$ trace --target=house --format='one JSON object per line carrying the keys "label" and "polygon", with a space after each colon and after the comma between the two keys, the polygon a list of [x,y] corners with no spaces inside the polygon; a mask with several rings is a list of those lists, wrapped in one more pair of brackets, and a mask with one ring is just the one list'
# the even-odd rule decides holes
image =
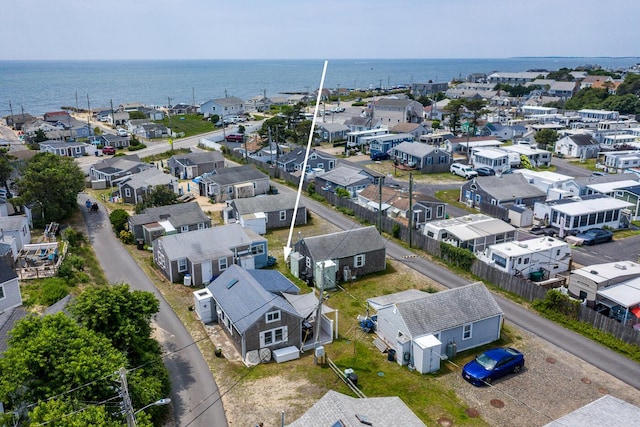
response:
{"label": "house", "polygon": [[[273,359],[279,362],[298,358],[301,350],[313,348],[316,343],[321,345],[330,343],[333,338],[333,322],[322,313],[317,325],[315,311],[318,306],[318,298],[313,294],[299,295],[299,288],[279,272],[274,270],[248,270],[236,265],[232,265],[204,289],[194,292],[194,304],[198,317],[205,323],[217,322],[224,331],[247,365],[252,365]],[[323,313],[329,308],[323,305]],[[287,356],[283,359],[279,357],[283,355]]]}
{"label": "house", "polygon": [[223,202],[227,200],[252,197],[267,194],[270,188],[269,180],[269,176],[261,172],[251,165],[219,169],[202,175],[198,184],[200,196],[204,196],[214,199],[216,203]]}
{"label": "house", "polygon": [[520,163],[519,156],[515,155],[515,158],[507,152],[499,148],[480,148],[472,150],[472,163],[474,167],[487,167],[494,170],[496,173],[500,173],[511,168],[512,164],[519,165]]}
{"label": "house", "polygon": [[589,109],[577,110],[578,117],[579,116],[581,121],[586,123],[591,122],[611,121],[615,121],[619,119],[619,113],[616,111]]}
{"label": "house", "polygon": [[636,330],[640,330],[640,277],[634,277],[604,288],[601,288],[596,291],[596,301],[595,310],[604,315],[614,319],[626,326],[631,327]]}
{"label": "house", "polygon": [[152,242],[153,250],[153,257],[155,264],[166,277],[173,283],[185,281],[192,286],[201,286],[208,283],[233,264],[238,264],[248,269],[261,268],[267,266],[267,240],[248,229],[244,229],[238,224],[230,224],[184,233],[162,236]]}
{"label": "house", "polygon": [[[307,161],[307,172],[311,171],[326,172],[332,170],[336,165],[336,160],[335,156],[313,149],[309,153]],[[278,168],[290,173],[301,170],[306,154],[306,150],[301,149],[297,149],[283,155],[280,155],[277,161]]]}
{"label": "house", "polygon": [[574,297],[586,302],[590,307],[594,307],[597,299],[597,291],[633,279],[640,277],[640,264],[632,261],[619,261],[607,263],[596,264],[572,270],[570,273],[568,283],[568,292],[570,296]]}
{"label": "house", "polygon": [[0,316],[4,313],[22,305],[22,300],[18,277],[14,270],[9,265],[4,262],[0,261]]}
{"label": "house", "polygon": [[352,198],[356,197],[358,191],[363,189],[372,184],[378,184],[381,180],[384,181],[384,175],[356,165],[345,162],[341,162],[338,166],[324,173],[317,174],[315,178],[316,188],[321,188],[325,190],[334,192],[338,189],[346,190]]}
{"label": "house", "polygon": [[536,148],[521,144],[515,144],[517,145],[504,146],[500,148],[509,153],[514,153],[518,155],[522,158],[523,156],[527,158],[530,164],[534,167],[549,167],[551,164],[551,154],[549,151]]}
{"label": "house", "polygon": [[[435,349],[435,366],[423,366],[421,373],[437,371],[441,357],[456,355],[454,351],[466,351],[498,340],[500,336],[503,313],[495,300],[483,283],[479,282],[472,284],[435,293],[426,293],[411,300],[398,302],[384,306],[377,311],[377,335],[388,347],[396,351],[398,364],[417,366],[417,363],[434,356],[430,353]],[[384,297],[390,298],[393,294]]]}
{"label": "house", "polygon": [[416,98],[424,96],[434,95],[440,92],[446,92],[449,86],[449,82],[443,82],[435,83],[430,81],[425,83],[411,83],[410,89],[410,93]]}
{"label": "house", "polygon": [[499,219],[493,218],[483,214],[469,214],[461,217],[432,221],[425,224],[423,230],[424,234],[430,238],[450,244],[458,247],[465,248],[475,253],[482,252],[491,245],[515,240],[516,230],[513,226]]}
{"label": "house", "polygon": [[606,171],[615,171],[622,174],[632,168],[636,168],[640,167],[640,151],[636,150],[625,150],[623,151],[608,152],[603,154],[604,158],[603,162]]}
{"label": "house", "polygon": [[614,229],[620,228],[622,223],[622,211],[631,207],[631,203],[598,194],[543,202],[536,202],[534,206],[534,214],[536,218],[543,219],[550,226],[558,229],[560,237],[572,233],[578,233],[588,229],[608,227]]}
{"label": "house", "polygon": [[199,108],[199,113],[204,115],[205,118],[214,115],[218,115],[221,119],[230,116],[242,115],[245,111],[244,105],[244,101],[239,98],[231,96],[231,97],[219,98],[207,101],[201,104]]}
{"label": "house", "polygon": [[[316,285],[320,287],[321,282],[328,289],[334,287],[338,281],[345,281],[368,274],[386,270],[386,243],[374,226],[370,226],[329,234],[303,238],[294,244],[295,254],[291,254],[291,268],[294,275],[298,277],[314,278]],[[295,256],[297,263],[292,260]]]}
{"label": "house", "polygon": [[161,124],[149,123],[139,125],[135,129],[135,134],[148,139],[169,137],[169,129],[165,125]]}
{"label": "house", "polygon": [[[408,225],[409,209],[409,194],[405,191],[399,190],[384,186],[369,185],[369,186],[358,192],[357,203],[374,212],[381,210],[385,216],[398,219],[403,218],[408,221],[401,221]],[[418,193],[414,193],[412,197],[413,226],[418,228],[426,222],[435,219],[445,218],[446,212],[446,203],[432,197]]]}
{"label": "house", "polygon": [[215,151],[200,151],[184,154],[179,154],[173,156],[167,160],[167,166],[172,175],[182,179],[192,179],[215,170],[224,168],[225,164],[224,157],[221,152]]}
{"label": "house", "polygon": [[480,128],[479,132],[479,136],[489,136],[503,141],[516,139],[519,136],[523,136],[527,129],[523,126],[513,125],[515,126],[509,126],[494,122],[495,123],[488,123]]}
{"label": "house", "polygon": [[6,242],[8,238],[15,238],[15,248],[18,252],[22,249],[24,245],[31,243],[30,220],[26,215],[14,215],[10,216],[0,217],[0,237],[2,241]]}
{"label": "house", "polygon": [[403,142],[391,149],[391,157],[399,164],[405,165],[409,167],[414,167],[418,170],[424,173],[439,173],[448,171],[452,162],[452,158],[450,153],[444,150],[431,145],[408,142]]}
{"label": "house", "polygon": [[384,125],[381,119],[377,117],[366,116],[353,116],[347,118],[344,123],[349,128],[351,132],[356,132],[380,128]]}
{"label": "house", "polygon": [[130,146],[130,137],[104,133],[98,138],[98,143],[107,146],[111,146],[115,148],[125,148]]}
{"label": "house", "polygon": [[152,167],[152,166],[141,161],[137,155],[133,154],[134,155],[118,156],[109,158],[99,161],[91,166],[90,165],[89,174],[92,180],[100,181],[105,180],[108,186],[112,186],[117,179],[125,176],[139,173],[141,171]]}
{"label": "house", "polygon": [[487,136],[488,137],[478,136],[476,137],[455,137],[445,138],[444,144],[444,148],[451,153],[466,153],[478,148],[496,148],[504,145],[504,142],[498,140],[493,137]]}
{"label": "house", "polygon": [[421,136],[430,134],[432,131],[431,127],[423,123],[399,123],[389,127],[389,132],[392,134],[410,134],[413,136],[414,140],[418,140]]}
{"label": "house", "polygon": [[392,149],[404,142],[413,143],[415,139],[414,135],[409,133],[400,133],[396,134],[387,134],[371,136],[362,138],[363,144],[369,147],[369,152],[371,160],[381,160],[389,158]]}
{"label": "house", "polygon": [[183,233],[191,231],[200,230],[211,227],[211,220],[202,210],[198,203],[193,202],[189,203],[183,203],[145,209],[142,213],[130,216],[128,219],[129,229],[132,233],[135,241],[143,240],[145,244],[150,245],[152,241],[161,236],[168,234]]}
{"label": "house", "polygon": [[574,96],[578,90],[578,83],[574,81],[553,81],[547,91],[548,94],[552,96],[556,96],[561,98],[568,99]]}
{"label": "house", "polygon": [[514,86],[519,85],[523,85],[528,82],[532,81],[540,77],[545,78],[549,72],[538,72],[529,71],[527,72],[495,72],[486,77],[490,84],[494,85],[498,83],[505,83]]}
{"label": "house", "polygon": [[87,155],[87,149],[89,146],[88,144],[81,142],[66,142],[52,141],[51,140],[47,141],[39,142],[40,152],[46,152],[65,157],[71,157],[75,158]]}
{"label": "house", "polygon": [[404,427],[425,427],[425,425],[398,396],[388,397],[356,398],[342,394],[330,389],[326,394],[299,418],[286,426],[289,427],[323,427],[327,426],[360,427],[364,425],[385,426],[400,425]]}
{"label": "house", "polygon": [[575,134],[565,136],[557,141],[556,140],[554,152],[558,155],[568,157],[585,159],[592,158],[597,158],[600,150],[600,145],[590,134]]}
{"label": "house", "polygon": [[346,135],[349,131],[349,128],[343,124],[339,123],[317,123],[315,132],[319,135],[322,141],[328,141],[329,143],[333,143],[346,140]]}
{"label": "house", "polygon": [[536,202],[543,202],[546,198],[546,192],[530,184],[522,174],[504,174],[499,176],[478,177],[464,183],[461,188],[461,201],[471,207],[479,208],[480,212],[505,220],[508,218],[508,210],[511,205],[523,205],[529,207],[533,207]]}
{"label": "house", "polygon": [[191,105],[183,103],[179,103],[171,106],[168,110],[168,114],[172,116],[178,115],[193,114],[198,114],[198,107]]}
{"label": "house", "polygon": [[640,408],[625,401],[608,394],[605,395],[592,402],[573,411],[545,425],[544,427],[581,427],[589,425],[614,425],[618,426],[633,425],[640,417]]}
{"label": "house", "polygon": [[419,123],[423,121],[423,106],[418,102],[408,98],[404,99],[400,99],[396,97],[384,97],[373,101],[371,105],[372,115],[377,118],[383,123],[387,124],[407,123]]}
{"label": "house", "polygon": [[630,203],[631,206],[628,208],[631,213],[631,220],[640,220],[640,184],[637,185],[627,186],[621,188],[617,188],[614,193],[614,198]]}
{"label": "house", "polygon": [[[227,202],[230,209],[225,216],[225,224],[232,220],[238,222],[245,228],[249,228],[258,234],[265,234],[267,230],[281,228],[290,226],[293,219],[293,214],[296,201],[296,193],[287,193],[283,194],[268,196],[258,196],[253,198],[235,199]],[[303,225],[307,223],[307,211],[305,206],[300,202],[296,214],[295,225]]]}
{"label": "house", "polygon": [[24,125],[36,119],[35,117],[29,114],[25,113],[10,115],[5,117],[5,119],[7,126],[12,128],[13,130],[20,131],[22,130]]}
{"label": "house", "polygon": [[154,121],[161,121],[164,119],[165,115],[164,111],[154,108],[147,108],[145,107],[140,110],[145,116],[147,120]]}
{"label": "house", "polygon": [[148,194],[152,192],[154,188],[162,186],[166,187],[177,194],[178,192],[178,179],[155,168],[148,168],[136,174],[130,175],[118,179],[112,184],[117,184],[118,188],[119,196],[124,203],[133,204],[141,203]]}
{"label": "house", "polygon": [[570,176],[544,170],[538,171],[527,169],[518,169],[513,172],[521,175],[530,183],[546,193],[548,199],[557,199],[569,196],[574,194],[571,190],[574,178]]}
{"label": "house", "polygon": [[571,249],[569,244],[559,239],[548,236],[521,241],[512,241],[491,245],[477,258],[501,271],[517,276],[528,278],[535,281],[540,281],[556,277],[557,274],[568,271],[571,263]]}

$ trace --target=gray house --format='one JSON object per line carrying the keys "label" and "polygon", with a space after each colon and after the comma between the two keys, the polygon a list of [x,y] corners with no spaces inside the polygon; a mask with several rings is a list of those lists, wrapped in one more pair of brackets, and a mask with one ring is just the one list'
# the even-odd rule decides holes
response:
{"label": "gray house", "polygon": [[267,194],[270,188],[269,180],[269,176],[261,172],[251,165],[219,169],[212,172],[202,175],[199,182],[199,194],[206,197],[213,198],[216,203],[228,200],[253,197],[258,195]]}
{"label": "gray house", "polygon": [[0,240],[7,241],[10,236],[15,239],[16,250],[19,252],[22,249],[24,245],[31,243],[30,218],[24,215],[11,215],[13,216],[0,217]]}
{"label": "gray house", "polygon": [[449,152],[434,146],[425,144],[408,142],[403,142],[392,149],[391,157],[398,163],[404,165],[417,169],[424,173],[439,173],[448,171],[452,162],[452,158]]}
{"label": "gray house", "polygon": [[142,213],[128,217],[129,229],[133,234],[136,241],[142,239],[146,245],[150,245],[153,240],[163,235],[190,232],[188,231],[200,230],[211,227],[211,219],[203,212],[198,203],[191,202],[151,208],[147,208]]}
{"label": "gray house", "polygon": [[[286,193],[283,194],[242,199],[235,199],[227,202],[230,208],[229,217],[225,217],[226,222],[233,220],[240,223],[245,228],[249,228],[258,234],[265,234],[267,230],[287,227],[291,225],[296,199],[296,193]],[[303,225],[307,223],[307,212],[306,208],[303,204],[299,203],[296,218],[295,225]]]}
{"label": "gray house", "polygon": [[135,155],[119,156],[113,157],[102,160],[96,163],[89,168],[89,173],[92,180],[105,180],[108,186],[113,185],[113,182],[119,178],[129,175],[136,174],[143,170],[152,167],[149,164],[142,162],[138,156],[134,154]]}
{"label": "gray house", "polygon": [[316,187],[335,192],[338,188],[343,189],[348,191],[352,198],[356,197],[358,192],[371,184],[378,185],[379,181],[384,181],[384,175],[356,165],[343,163],[341,162],[339,166],[327,172],[316,175],[315,180]]}
{"label": "gray house", "polygon": [[88,144],[81,142],[64,142],[54,141],[48,140],[50,141],[39,142],[40,152],[46,152],[65,157],[74,157],[74,158],[83,156],[87,154],[87,150]]}
{"label": "gray house", "polygon": [[203,151],[184,154],[174,155],[166,161],[171,174],[182,179],[192,179],[199,176],[217,169],[225,168],[224,157],[219,151]]}
{"label": "gray house", "polygon": [[[412,364],[419,356],[419,348],[412,344],[423,337],[431,335],[444,345],[440,347],[442,357],[446,355],[447,345],[455,346],[457,351],[464,351],[490,343],[499,339],[503,317],[502,311],[491,294],[482,283],[478,283],[430,294],[426,292],[423,296],[384,305],[378,310],[377,329],[378,337],[390,348],[396,350],[398,363],[403,365]],[[388,295],[384,298],[389,299],[393,295]],[[377,298],[370,299],[375,303]]]}
{"label": "gray house", "polygon": [[386,242],[380,235],[375,226],[370,226],[318,236],[301,238],[294,246],[295,253],[291,254],[292,259],[291,266],[293,274],[297,277],[313,278],[318,286],[322,279],[324,288],[331,288],[338,281],[350,280],[368,274],[386,270]]}
{"label": "gray house", "polygon": [[267,240],[250,230],[243,229],[239,224],[230,224],[191,232],[162,236],[152,242],[154,263],[171,282],[181,282],[193,286],[201,286],[210,282],[233,264],[238,264],[248,269],[262,268],[267,265]]}
{"label": "gray house", "polygon": [[[307,159],[307,172],[313,170],[320,170],[324,172],[334,169],[336,165],[336,157],[312,148]],[[280,156],[277,163],[278,167],[290,173],[301,170],[306,153],[306,151],[302,149],[298,149]]]}
{"label": "gray house", "polygon": [[106,146],[111,146],[115,148],[125,148],[130,146],[130,136],[123,136],[105,133],[99,137],[99,142]]}
{"label": "gray house", "polygon": [[148,168],[136,174],[123,177],[116,181],[119,192],[119,196],[125,203],[134,204],[142,202],[147,195],[157,187],[163,186],[168,188],[177,194],[178,192],[178,179],[155,168]]}
{"label": "gray house", "polygon": [[0,261],[0,315],[6,311],[22,305],[22,301],[18,277],[14,270],[6,263]]}
{"label": "gray house", "polygon": [[590,134],[577,134],[573,135],[568,135],[558,140],[555,144],[555,153],[562,156],[587,159],[590,158],[597,158],[600,151],[600,144]]}

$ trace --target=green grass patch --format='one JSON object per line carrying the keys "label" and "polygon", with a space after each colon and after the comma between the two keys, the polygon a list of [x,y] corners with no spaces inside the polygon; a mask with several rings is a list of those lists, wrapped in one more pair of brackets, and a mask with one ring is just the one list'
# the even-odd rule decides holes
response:
{"label": "green grass patch", "polygon": [[160,121],[156,121],[156,123],[160,123],[170,128],[176,134],[182,134],[182,137],[188,137],[216,130],[215,125],[200,115],[191,114],[189,115],[182,115],[167,117]]}
{"label": "green grass patch", "polygon": [[596,159],[587,159],[583,160],[572,160],[568,162],[568,163],[573,165],[582,167],[583,168],[591,171],[595,171],[599,169],[596,168]]}
{"label": "green grass patch", "polygon": [[191,152],[191,150],[187,148],[180,148],[156,154],[142,158],[141,160],[145,162],[153,162],[167,159],[175,155],[180,154],[186,154]]}

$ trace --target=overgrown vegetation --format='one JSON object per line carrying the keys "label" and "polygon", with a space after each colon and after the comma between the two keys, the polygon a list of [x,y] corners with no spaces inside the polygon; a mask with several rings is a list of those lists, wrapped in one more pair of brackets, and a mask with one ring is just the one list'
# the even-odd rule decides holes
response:
{"label": "overgrown vegetation", "polygon": [[160,121],[156,121],[156,123],[160,123],[171,129],[174,134],[179,134],[184,137],[188,137],[210,132],[216,130],[214,123],[205,118],[201,115],[195,114],[186,114],[184,115],[166,117]]}
{"label": "overgrown vegetation", "polygon": [[466,249],[455,246],[442,242],[440,244],[441,258],[446,262],[456,267],[466,271],[470,270],[472,262],[475,258],[472,252]]}

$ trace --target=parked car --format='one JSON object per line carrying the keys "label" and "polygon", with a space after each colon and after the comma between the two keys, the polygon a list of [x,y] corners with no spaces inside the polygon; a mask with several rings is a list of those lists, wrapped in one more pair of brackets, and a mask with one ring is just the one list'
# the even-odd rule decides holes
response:
{"label": "parked car", "polygon": [[513,169],[507,169],[501,172],[502,175],[509,174],[514,174]]}
{"label": "parked car", "polygon": [[601,229],[593,228],[595,229],[589,229],[581,233],[576,234],[575,238],[581,239],[584,245],[594,245],[599,243],[603,243],[611,241],[613,237],[613,233],[609,230]]}
{"label": "parked car", "polygon": [[244,142],[244,135],[242,134],[230,134],[225,136],[225,138],[227,142]]}
{"label": "parked car", "polygon": [[491,384],[494,380],[510,373],[518,374],[525,365],[524,355],[519,351],[509,347],[504,348],[495,348],[484,352],[476,356],[475,359],[465,364],[462,370],[462,377],[475,386],[479,386]]}
{"label": "parked car", "polygon": [[114,147],[110,146],[104,146],[102,149],[102,153],[105,154],[109,155],[113,155],[116,153],[116,149]]}
{"label": "parked car", "polygon": [[495,175],[495,170],[491,168],[487,167],[480,167],[475,169],[475,170],[478,174],[478,176],[491,176]]}
{"label": "parked car", "polygon": [[470,179],[478,176],[478,172],[475,171],[471,166],[458,163],[453,163],[450,167],[450,173],[457,175],[466,179]]}
{"label": "parked car", "polygon": [[591,175],[592,177],[599,176],[605,176],[609,174],[607,172],[599,171],[593,171]]}
{"label": "parked car", "polygon": [[127,130],[122,128],[118,128],[117,130],[117,134],[120,136],[128,136],[128,134]]}

